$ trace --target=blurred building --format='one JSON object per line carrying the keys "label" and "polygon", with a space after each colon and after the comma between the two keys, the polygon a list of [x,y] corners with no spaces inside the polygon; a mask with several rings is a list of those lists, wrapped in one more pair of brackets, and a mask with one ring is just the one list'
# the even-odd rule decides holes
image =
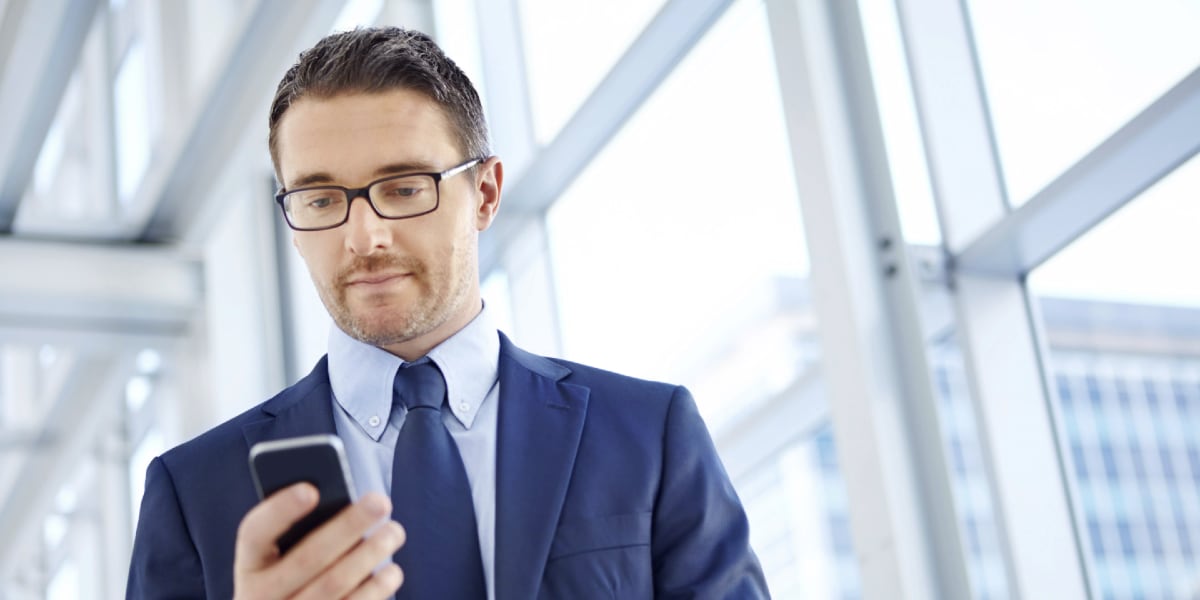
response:
{"label": "blurred building", "polygon": [[[1067,456],[1062,456],[1077,515],[1076,522],[1093,573],[1093,592],[1096,598],[1195,598],[1200,590],[1200,568],[1195,547],[1200,530],[1200,309],[1041,297],[1039,305],[1045,321],[1054,389],[1052,407]],[[862,598],[862,588],[849,526],[850,513],[831,429],[825,424],[790,446],[775,459],[748,475],[741,490],[751,510],[755,541],[774,593],[786,598]],[[937,386],[943,438],[954,479],[957,515],[962,527],[975,599],[1011,598],[999,536],[967,380],[958,347],[949,335],[935,350],[934,376]]]}

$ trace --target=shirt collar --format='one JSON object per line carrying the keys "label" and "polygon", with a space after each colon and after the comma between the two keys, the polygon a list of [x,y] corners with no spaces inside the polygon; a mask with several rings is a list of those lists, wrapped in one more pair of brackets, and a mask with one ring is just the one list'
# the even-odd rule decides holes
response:
{"label": "shirt collar", "polygon": [[[328,370],[335,401],[369,436],[378,441],[386,428],[392,406],[394,377],[404,360],[378,347],[358,341],[333,324],[330,329],[328,345]],[[466,429],[470,428],[485,399],[497,380],[500,341],[495,325],[486,307],[462,329],[431,350],[428,355],[438,366],[446,379],[448,404],[452,413]]]}

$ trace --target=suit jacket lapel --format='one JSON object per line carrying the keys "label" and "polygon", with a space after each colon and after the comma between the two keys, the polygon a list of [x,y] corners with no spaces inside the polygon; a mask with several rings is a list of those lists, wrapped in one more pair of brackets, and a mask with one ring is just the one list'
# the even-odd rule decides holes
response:
{"label": "suit jacket lapel", "polygon": [[332,409],[332,397],[327,368],[327,359],[323,357],[310,374],[262,405],[264,419],[243,426],[243,433],[249,447],[260,441],[323,433],[336,434]]}
{"label": "suit jacket lapel", "polygon": [[[499,367],[500,397],[497,438],[495,590],[499,599],[535,598],[571,476],[586,415],[589,391],[586,387],[559,381],[571,373],[567,367],[516,348],[502,333]],[[325,357],[310,374],[263,405],[264,418],[242,427],[248,447],[260,441],[320,433],[336,433],[332,410],[332,399]]]}
{"label": "suit jacket lapel", "polygon": [[522,599],[536,596],[570,479],[586,415],[589,391],[584,387],[559,381],[571,372],[566,366],[519,350],[502,333],[499,369],[500,395],[497,449],[495,590],[499,599]]}

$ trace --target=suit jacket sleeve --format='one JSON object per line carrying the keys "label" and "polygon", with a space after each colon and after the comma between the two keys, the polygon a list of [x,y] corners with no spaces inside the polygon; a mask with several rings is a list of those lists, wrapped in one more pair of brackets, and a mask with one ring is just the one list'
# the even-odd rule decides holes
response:
{"label": "suit jacket sleeve", "polygon": [[134,543],[126,594],[127,599],[158,598],[204,598],[204,585],[200,559],[184,520],[173,479],[161,458],[155,458],[148,467],[143,498]]}
{"label": "suit jacket sleeve", "polygon": [[673,395],[665,426],[663,472],[654,513],[652,544],[655,598],[733,598],[740,599],[767,598],[768,594],[761,568],[749,544],[748,522],[740,502],[716,452],[715,447],[690,394],[685,388],[678,387]]}

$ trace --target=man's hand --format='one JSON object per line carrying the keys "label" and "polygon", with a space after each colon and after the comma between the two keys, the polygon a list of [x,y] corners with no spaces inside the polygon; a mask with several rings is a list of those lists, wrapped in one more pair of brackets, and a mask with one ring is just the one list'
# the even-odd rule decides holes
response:
{"label": "man's hand", "polygon": [[404,531],[396,522],[384,519],[391,513],[391,503],[385,496],[375,493],[367,494],[307,536],[284,556],[280,556],[276,541],[290,526],[314,509],[318,500],[317,490],[309,484],[301,483],[283,489],[262,501],[242,519],[237,535],[234,572],[235,597],[244,600],[295,598],[388,598],[399,588],[403,578],[398,566],[392,562],[372,574],[373,569],[392,556],[405,541]]}

